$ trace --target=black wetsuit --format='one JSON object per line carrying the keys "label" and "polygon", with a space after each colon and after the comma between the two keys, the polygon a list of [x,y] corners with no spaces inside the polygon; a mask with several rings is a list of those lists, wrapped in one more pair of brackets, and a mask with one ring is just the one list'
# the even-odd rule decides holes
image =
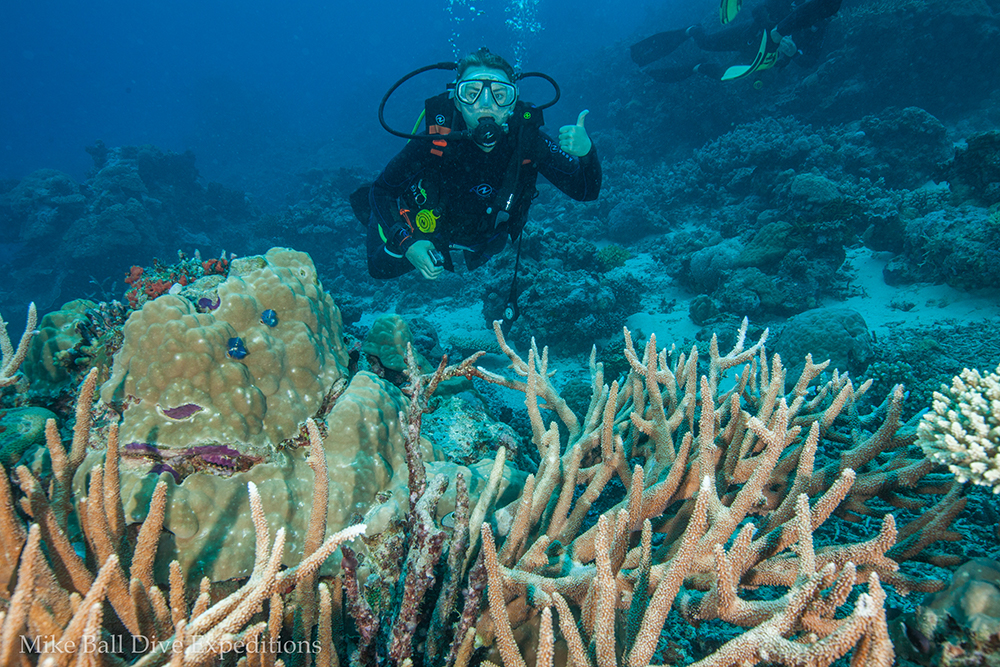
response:
{"label": "black wetsuit", "polygon": [[824,35],[828,19],[839,11],[842,0],[768,0],[754,8],[752,22],[739,24],[711,33],[695,30],[691,36],[700,49],[708,51],[737,51],[746,56],[753,56],[758,50],[763,30],[776,29],[781,36],[791,36],[798,49],[798,57],[809,55],[815,60]]}
{"label": "black wetsuit", "polygon": [[[428,239],[443,256],[445,269],[453,270],[449,249],[463,249],[468,268],[476,268],[505,247],[507,238],[516,240],[525,225],[538,173],[567,195],[578,201],[594,201],[599,193],[602,177],[600,164],[594,147],[586,156],[576,158],[560,150],[556,142],[536,128],[527,127],[504,134],[490,152],[485,152],[470,140],[451,140],[440,156],[430,140],[413,139],[389,163],[368,192],[371,211],[367,233],[368,272],[374,278],[393,278],[415,268],[405,257],[406,250],[417,240]],[[496,214],[505,207],[498,199],[498,194],[515,186],[508,181],[518,133],[524,138],[520,171],[508,216]],[[460,115],[456,114],[457,131],[465,128]]]}
{"label": "black wetsuit", "polygon": [[[839,11],[843,0],[766,0],[753,8],[752,19],[739,21],[718,31],[707,32],[700,26],[662,33],[646,41],[649,45],[637,60],[642,66],[669,54],[689,36],[701,50],[712,52],[739,52],[741,61],[751,62],[760,46],[763,31],[776,29],[781,36],[791,36],[798,50],[793,59],[802,67],[811,67],[817,64],[828,20]],[[674,82],[687,78],[697,71],[712,78],[720,78],[727,68],[716,63],[698,60],[690,63],[648,70],[649,75],[662,82]],[[787,65],[789,59],[781,58],[777,67]]]}

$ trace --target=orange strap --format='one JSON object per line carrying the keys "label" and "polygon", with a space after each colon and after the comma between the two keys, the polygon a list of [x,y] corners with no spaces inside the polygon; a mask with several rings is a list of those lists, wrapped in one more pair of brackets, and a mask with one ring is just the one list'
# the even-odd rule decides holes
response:
{"label": "orange strap", "polygon": [[409,228],[412,233],[414,229],[413,224],[409,217],[410,209],[400,209],[399,211],[400,215],[405,221]]}

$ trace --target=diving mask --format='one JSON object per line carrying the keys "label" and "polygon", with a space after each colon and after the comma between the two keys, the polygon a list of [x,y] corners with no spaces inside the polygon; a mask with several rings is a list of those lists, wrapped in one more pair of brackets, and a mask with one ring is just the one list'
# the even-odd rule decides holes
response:
{"label": "diving mask", "polygon": [[502,108],[507,107],[515,103],[517,99],[517,88],[512,84],[506,82],[488,79],[467,79],[457,83],[455,90],[455,96],[461,103],[471,106],[482,96],[484,90],[488,89],[496,106]]}

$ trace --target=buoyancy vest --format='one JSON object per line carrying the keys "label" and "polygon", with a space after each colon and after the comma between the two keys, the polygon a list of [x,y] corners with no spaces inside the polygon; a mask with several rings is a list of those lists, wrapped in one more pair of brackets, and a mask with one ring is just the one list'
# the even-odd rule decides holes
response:
{"label": "buoyancy vest", "polygon": [[[507,122],[508,132],[514,136],[514,148],[500,185],[487,212],[491,215],[494,230],[513,218],[517,227],[510,229],[511,239],[517,239],[526,220],[527,210],[536,194],[537,168],[532,150],[538,143],[537,138],[539,129],[544,123],[542,110],[529,103],[520,100],[515,103],[514,111]],[[431,140],[428,149],[431,154],[445,161],[449,159],[448,145],[453,141],[447,138],[454,129],[460,115],[454,103],[450,92],[446,91],[425,101],[425,124],[428,135],[439,137]],[[443,208],[447,203],[438,201],[437,205]]]}

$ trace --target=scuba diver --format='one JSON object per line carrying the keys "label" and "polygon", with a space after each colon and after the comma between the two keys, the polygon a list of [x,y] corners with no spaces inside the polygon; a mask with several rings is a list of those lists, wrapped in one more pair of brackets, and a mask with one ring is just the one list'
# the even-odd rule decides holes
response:
{"label": "scuba diver", "polygon": [[[454,271],[452,250],[462,250],[467,268],[475,269],[505,248],[508,237],[516,244],[526,223],[538,173],[575,201],[591,201],[597,199],[603,178],[597,154],[583,124],[587,111],[580,112],[576,125],[562,126],[557,142],[541,131],[543,109],[558,101],[559,90],[552,78],[539,73],[516,74],[508,62],[484,47],[455,63],[442,63],[417,70],[398,82],[383,99],[379,115],[383,126],[391,133],[412,139],[388,164],[372,185],[360,189],[351,197],[356,216],[367,221],[367,260],[370,276],[383,279],[394,278],[415,269],[426,279],[435,280],[444,270]],[[426,133],[409,135],[392,130],[381,117],[386,99],[403,81],[427,69],[457,69],[457,77],[446,92],[426,101]],[[556,100],[538,107],[520,100],[517,81],[529,75],[546,79],[556,88]],[[509,325],[516,317],[516,275],[520,245],[505,319]]]}
{"label": "scuba diver", "polygon": [[[660,32],[631,46],[631,57],[635,63],[643,67],[670,54],[690,38],[701,50],[712,52],[738,51],[741,61],[749,64],[727,67],[703,59],[680,65],[653,69],[646,71],[654,80],[664,83],[678,82],[698,73],[717,80],[730,80],[740,78],[773,66],[783,67],[793,60],[802,67],[810,68],[818,62],[820,49],[829,19],[839,11],[842,0],[766,0],[753,8],[752,20],[740,22],[711,33],[706,32],[700,24],[677,30]],[[736,14],[726,15],[727,0],[723,0],[722,19],[725,23]]]}

